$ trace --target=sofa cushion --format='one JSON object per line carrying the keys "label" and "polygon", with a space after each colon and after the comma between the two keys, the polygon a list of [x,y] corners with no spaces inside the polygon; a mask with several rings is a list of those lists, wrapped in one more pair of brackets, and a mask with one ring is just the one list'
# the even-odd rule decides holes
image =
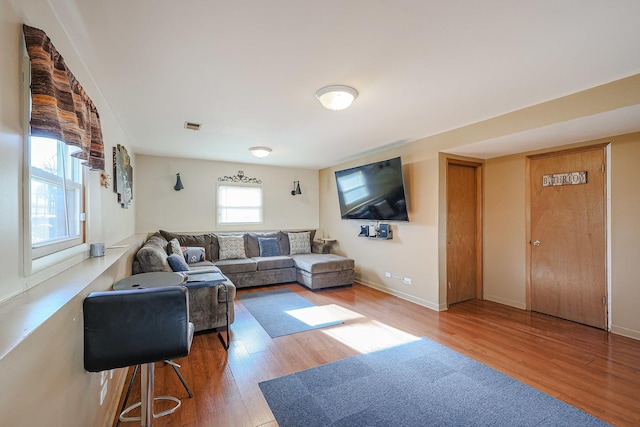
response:
{"label": "sofa cushion", "polygon": [[167,254],[170,255],[174,254],[182,256],[183,255],[182,253],[181,246],[178,240],[176,239],[172,239],[168,242],[167,249]]}
{"label": "sofa cushion", "polygon": [[193,234],[181,234],[160,230],[159,233],[168,241],[174,239],[178,240],[180,246],[189,247],[204,247],[207,259],[212,261],[218,258],[218,243],[216,238],[210,233],[191,235]]}
{"label": "sofa cushion", "polygon": [[311,253],[311,249],[310,232],[301,232],[299,233],[288,233],[288,236],[290,248],[290,255],[301,254],[306,254]]}
{"label": "sofa cushion", "polygon": [[244,236],[238,235],[232,235],[226,236],[218,235],[219,251],[219,260],[240,259],[248,258],[247,257],[245,249],[245,240]]}
{"label": "sofa cushion", "polygon": [[278,238],[262,238],[262,237],[258,239],[260,251],[259,256],[264,257],[279,256],[280,254],[278,243]]}
{"label": "sofa cushion", "polygon": [[181,253],[188,264],[197,263],[202,262],[206,260],[206,251],[204,247],[192,247],[189,246],[185,247],[181,247]]}
{"label": "sofa cushion", "polygon": [[292,256],[294,263],[297,268],[313,274],[331,272],[354,269],[354,261],[355,260],[332,254],[301,254]]}
{"label": "sofa cushion", "polygon": [[253,272],[257,270],[257,263],[254,259],[250,258],[246,258],[244,259],[239,259],[219,260],[214,264],[221,269],[222,274],[229,274],[249,272]]}
{"label": "sofa cushion", "polygon": [[190,268],[182,254],[178,255],[179,254],[172,254],[167,257],[168,263],[172,270],[172,271],[176,272],[189,271]]}
{"label": "sofa cushion", "polygon": [[262,271],[274,269],[287,268],[293,267],[294,263],[293,259],[289,256],[271,256],[267,257],[256,257],[252,258],[257,262],[257,271]]}
{"label": "sofa cushion", "polygon": [[273,238],[277,239],[278,247],[280,253],[280,241],[283,236],[278,230],[274,232],[251,232],[247,233],[246,238],[246,249],[247,257],[256,257],[260,256],[260,252],[259,241],[260,238]]}
{"label": "sofa cushion", "polygon": [[281,255],[290,255],[290,247],[288,233],[304,232],[308,232],[309,234],[310,245],[312,245],[313,240],[315,236],[316,230],[305,230],[301,231],[281,231],[280,250]]}
{"label": "sofa cushion", "polygon": [[215,266],[216,265],[212,262],[207,260],[202,262],[194,263],[189,265],[190,269],[193,273],[214,272],[220,272],[219,268]]}
{"label": "sofa cushion", "polygon": [[166,249],[168,241],[158,233],[156,233],[147,240],[141,249],[137,252],[136,257],[140,265],[142,272],[151,272],[166,271],[171,272],[172,270],[168,263]]}

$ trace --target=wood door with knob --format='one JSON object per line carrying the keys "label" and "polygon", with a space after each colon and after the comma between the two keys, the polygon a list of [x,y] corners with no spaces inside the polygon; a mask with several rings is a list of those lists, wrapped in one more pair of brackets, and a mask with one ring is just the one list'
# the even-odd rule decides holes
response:
{"label": "wood door with knob", "polygon": [[[606,246],[605,205],[606,199],[605,146],[585,147],[579,151],[552,153],[530,158],[530,302],[532,310],[603,329],[607,328]],[[581,182],[582,172],[586,172],[586,183],[570,184],[571,181]]]}
{"label": "wood door with knob", "polygon": [[447,305],[482,297],[482,271],[481,230],[481,205],[480,164],[458,161],[449,158],[447,166],[447,247],[446,252],[447,262]]}

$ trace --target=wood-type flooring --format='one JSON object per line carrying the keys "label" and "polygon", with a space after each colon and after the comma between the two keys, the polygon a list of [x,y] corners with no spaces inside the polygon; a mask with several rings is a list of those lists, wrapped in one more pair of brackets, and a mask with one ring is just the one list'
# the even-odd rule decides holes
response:
{"label": "wood-type flooring", "polygon": [[[235,304],[236,319],[231,328],[231,346],[226,353],[215,332],[197,333],[194,339],[190,355],[175,362],[182,364],[181,372],[194,394],[190,399],[170,366],[157,362],[155,370],[155,394],[175,396],[182,400],[182,406],[173,414],[154,420],[153,427],[191,427],[278,426],[258,386],[259,382],[359,354],[396,345],[421,336],[430,338],[616,426],[640,426],[640,341],[612,334],[588,326],[487,301],[474,300],[453,305],[447,311],[437,312],[360,284],[312,292],[297,283],[264,288],[242,289],[240,293],[287,287],[343,320],[341,325],[271,339],[236,297]],[[130,397],[130,403],[140,399],[139,378]],[[131,421],[121,426],[137,425]],[[157,405],[156,412],[165,408]]]}

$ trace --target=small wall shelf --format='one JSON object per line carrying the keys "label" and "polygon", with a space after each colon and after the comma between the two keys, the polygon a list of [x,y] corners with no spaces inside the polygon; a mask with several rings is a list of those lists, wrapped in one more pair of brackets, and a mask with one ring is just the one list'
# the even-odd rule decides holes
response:
{"label": "small wall shelf", "polygon": [[383,240],[389,240],[393,238],[392,234],[391,230],[386,238],[379,235],[375,236],[359,235],[357,236],[359,237],[363,237],[368,239]]}
{"label": "small wall shelf", "polygon": [[389,240],[393,238],[393,233],[390,226],[387,224],[380,224],[376,226],[361,225],[361,231],[358,237],[363,237],[371,239]]}

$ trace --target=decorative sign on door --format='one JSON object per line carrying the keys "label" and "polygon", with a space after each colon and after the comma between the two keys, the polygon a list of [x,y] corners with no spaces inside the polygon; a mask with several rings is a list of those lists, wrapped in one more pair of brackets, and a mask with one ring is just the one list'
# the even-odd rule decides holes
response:
{"label": "decorative sign on door", "polygon": [[557,174],[543,175],[543,187],[554,186],[572,185],[587,184],[587,171],[579,171],[577,172],[563,173]]}

